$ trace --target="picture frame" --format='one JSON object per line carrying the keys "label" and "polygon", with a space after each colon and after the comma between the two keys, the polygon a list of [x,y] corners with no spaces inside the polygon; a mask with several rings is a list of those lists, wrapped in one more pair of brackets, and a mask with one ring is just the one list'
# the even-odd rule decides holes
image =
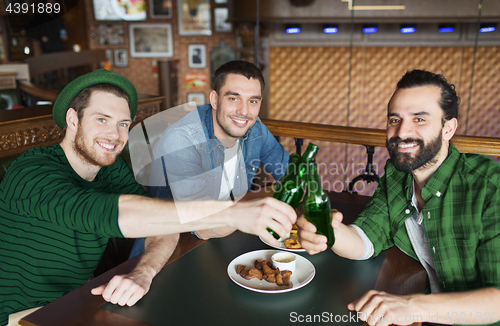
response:
{"label": "picture frame", "polygon": [[125,45],[125,26],[122,24],[97,24],[97,33],[96,33],[99,46],[100,45]]}
{"label": "picture frame", "polygon": [[205,68],[206,66],[206,45],[202,44],[192,44],[188,46],[188,66],[191,68]]}
{"label": "picture frame", "polygon": [[205,72],[189,72],[185,74],[185,89],[188,91],[195,91],[206,90],[207,88],[208,74]]}
{"label": "picture frame", "polygon": [[196,1],[186,0],[177,0],[178,26],[178,33],[180,36],[199,35],[212,35],[211,24],[211,9],[210,0],[200,0]]}
{"label": "picture frame", "polygon": [[143,21],[147,19],[145,0],[122,0],[118,1],[114,0],[92,0],[94,19],[97,21]]}
{"label": "picture frame", "polygon": [[113,50],[111,49],[107,49],[105,50],[106,60],[109,61],[112,66],[114,61],[113,58]]}
{"label": "picture frame", "polygon": [[149,5],[150,3],[150,14],[151,18],[156,19],[171,19],[173,15],[172,14],[173,7],[172,6],[172,0],[150,0]]}
{"label": "picture frame", "polygon": [[206,104],[206,100],[205,95],[204,93],[188,93],[187,95],[187,99],[188,103],[191,102],[195,102],[197,107],[202,105]]}
{"label": "picture frame", "polygon": [[127,67],[128,65],[128,56],[127,49],[115,49],[114,52],[114,66],[117,67]]}
{"label": "picture frame", "polygon": [[172,26],[168,23],[137,23],[129,25],[129,33],[131,57],[145,58],[158,57],[173,57],[173,47]]}
{"label": "picture frame", "polygon": [[222,33],[228,33],[232,32],[232,25],[229,21],[228,23],[227,20],[229,16],[229,11],[227,7],[221,7],[219,8],[215,8],[214,11],[214,20],[215,32]]}

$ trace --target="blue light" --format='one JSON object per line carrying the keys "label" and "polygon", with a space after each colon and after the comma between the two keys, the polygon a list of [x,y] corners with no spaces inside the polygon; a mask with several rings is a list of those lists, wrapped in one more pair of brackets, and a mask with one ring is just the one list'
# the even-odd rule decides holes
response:
{"label": "blue light", "polygon": [[364,27],[363,29],[363,33],[376,33],[378,29],[376,29],[378,28],[374,26],[370,26],[368,27]]}
{"label": "blue light", "polygon": [[411,27],[407,26],[406,27],[402,27],[400,30],[401,33],[414,33],[416,30],[416,28],[412,26]]}
{"label": "blue light", "polygon": [[486,33],[493,32],[497,29],[496,28],[495,26],[484,26],[486,27],[481,27],[479,31],[481,33]]}
{"label": "blue light", "polygon": [[439,30],[440,33],[450,33],[454,32],[454,27],[440,27]]}
{"label": "blue light", "polygon": [[289,27],[286,29],[286,33],[289,34],[296,34],[300,33],[301,30],[300,27]]}
{"label": "blue light", "polygon": [[325,27],[323,30],[324,33],[329,34],[337,33],[338,31],[338,27],[328,26],[330,27]]}

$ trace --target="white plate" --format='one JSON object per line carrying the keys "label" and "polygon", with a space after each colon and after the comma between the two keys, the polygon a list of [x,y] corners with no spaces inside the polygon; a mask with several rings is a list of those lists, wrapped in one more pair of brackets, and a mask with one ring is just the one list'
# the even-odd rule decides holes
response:
{"label": "white plate", "polygon": [[300,255],[296,255],[296,268],[290,278],[291,287],[278,286],[277,284],[268,282],[264,280],[260,280],[256,278],[249,280],[245,279],[236,273],[236,266],[241,264],[253,268],[255,260],[271,260],[272,255],[281,251],[277,250],[259,250],[246,253],[239,256],[232,260],[228,266],[227,272],[231,280],[241,287],[257,292],[266,293],[281,293],[293,291],[301,288],[311,282],[315,275],[315,269],[312,263],[308,260]]}
{"label": "white plate", "polygon": [[294,252],[305,252],[306,250],[302,248],[303,249],[290,249],[285,247],[284,242],[285,241],[278,241],[278,246],[272,245],[259,236],[260,240],[264,243],[269,246],[277,249],[289,251]]}

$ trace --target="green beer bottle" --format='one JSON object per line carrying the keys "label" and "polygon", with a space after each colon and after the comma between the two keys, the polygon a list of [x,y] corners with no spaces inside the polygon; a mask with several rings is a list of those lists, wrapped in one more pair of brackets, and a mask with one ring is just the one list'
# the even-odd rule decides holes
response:
{"label": "green beer bottle", "polygon": [[[279,179],[276,184],[275,190],[272,196],[277,199],[285,202],[293,206],[291,203],[286,201],[286,200],[290,201],[294,198],[285,195],[285,188],[284,183],[289,182],[294,179],[293,175],[295,175],[299,164],[301,159],[300,154],[294,153],[290,155],[289,162],[284,176]],[[277,240],[281,237],[270,228],[266,228]],[[299,201],[302,198],[303,192]]]}
{"label": "green beer bottle", "polygon": [[[288,204],[296,209],[302,200],[304,192],[303,181],[304,183],[304,177],[308,162],[313,161],[319,149],[317,145],[310,143],[302,158],[296,153],[291,154],[286,173],[283,177],[279,179],[276,185],[276,189],[273,195],[273,197]],[[277,239],[279,239],[279,235],[275,232],[268,228],[268,231]]]}
{"label": "green beer bottle", "polygon": [[306,180],[307,184],[307,190],[305,198],[303,202],[304,210],[304,215],[307,220],[316,226],[317,230],[316,234],[326,235],[328,248],[332,247],[335,241],[334,232],[331,223],[331,205],[327,194],[322,189],[320,180],[314,160],[308,163]]}

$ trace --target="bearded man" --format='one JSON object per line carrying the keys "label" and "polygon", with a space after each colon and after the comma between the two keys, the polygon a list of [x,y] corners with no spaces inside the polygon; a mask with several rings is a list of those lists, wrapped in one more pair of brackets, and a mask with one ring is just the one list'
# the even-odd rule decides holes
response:
{"label": "bearded man", "polygon": [[[295,212],[287,205],[271,198],[249,202],[232,203],[215,201],[177,203],[153,198],[136,182],[133,174],[119,155],[127,142],[129,129],[137,109],[138,102],[137,93],[132,83],[120,75],[104,70],[98,70],[72,80],[60,93],[53,106],[53,117],[56,124],[66,132],[62,142],[46,147],[32,148],[21,155],[10,165],[0,186],[0,325],[6,325],[9,319],[12,324],[31,308],[42,306],[82,285],[91,277],[101,258],[110,237],[147,237],[146,250],[136,268],[129,274],[116,276],[107,284],[92,290],[93,295],[102,295],[105,300],[120,305],[134,305],[148,290],[154,277],[164,265],[176,246],[179,233],[221,227],[229,227],[264,237],[271,242],[277,243],[267,230],[268,226],[283,236],[289,232],[296,218]],[[181,221],[177,209],[181,209],[191,217],[190,221]],[[202,213],[206,210],[219,212],[208,217]]]}
{"label": "bearded man", "polygon": [[[335,253],[343,257],[360,260],[374,257],[394,245],[423,265],[428,275],[427,294],[393,295],[373,290],[347,306],[370,325],[409,324],[413,321],[412,317],[419,316],[419,321],[446,324],[487,324],[498,320],[500,311],[500,164],[482,155],[460,154],[450,141],[456,132],[459,100],[453,85],[449,84],[443,76],[420,70],[414,70],[405,74],[399,82],[388,106],[387,123],[387,146],[390,156],[386,166],[384,175],[370,202],[352,225],[342,225],[342,214],[338,212],[333,213],[332,220],[336,241],[332,248]],[[298,221],[301,244],[311,255],[326,250],[326,237],[314,234],[316,228],[302,217]]]}

